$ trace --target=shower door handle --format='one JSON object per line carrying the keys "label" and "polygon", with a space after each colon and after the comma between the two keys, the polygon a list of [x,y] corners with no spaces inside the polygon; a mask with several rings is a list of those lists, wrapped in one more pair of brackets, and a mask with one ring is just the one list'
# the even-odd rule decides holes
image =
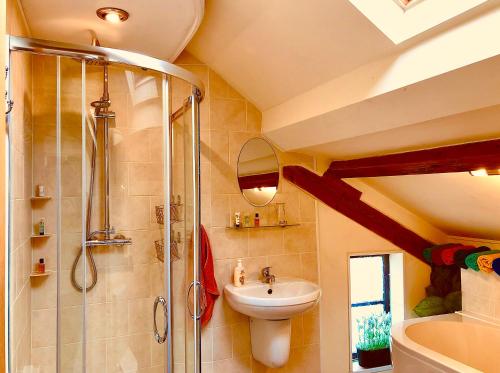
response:
{"label": "shower door handle", "polygon": [[199,303],[198,301],[200,312],[197,316],[196,319],[197,320],[201,319],[206,309],[207,303],[205,293],[205,289],[203,285],[198,281],[193,281],[190,285],[187,292],[187,307],[191,318],[195,319],[194,313],[191,306],[190,296],[192,291],[195,287],[199,288],[198,297]]}
{"label": "shower door handle", "polygon": [[[161,344],[165,342],[167,338],[168,326],[168,311],[167,302],[164,297],[158,296],[155,300],[153,310],[153,320],[154,336],[157,343]],[[157,325],[156,317],[158,304],[162,304],[164,320],[164,329],[162,337],[159,333]]]}

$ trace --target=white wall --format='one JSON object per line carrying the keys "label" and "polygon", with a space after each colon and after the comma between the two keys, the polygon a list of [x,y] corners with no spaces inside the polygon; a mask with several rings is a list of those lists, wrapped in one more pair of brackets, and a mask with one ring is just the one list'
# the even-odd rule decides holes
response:
{"label": "white wall", "polygon": [[[399,248],[325,205],[318,202],[318,227],[320,278],[320,282],[323,293],[321,304],[321,365],[323,373],[345,373],[350,371],[349,297],[348,258],[350,253],[387,252],[402,252]],[[351,184],[363,192],[362,200],[383,212],[432,242],[446,242],[447,236],[443,233],[360,181],[352,180]],[[405,252],[404,257],[405,281],[404,285],[405,293],[405,318],[413,317],[411,309],[425,296],[425,288],[429,283],[430,267]],[[326,168],[326,163],[317,168]]]}

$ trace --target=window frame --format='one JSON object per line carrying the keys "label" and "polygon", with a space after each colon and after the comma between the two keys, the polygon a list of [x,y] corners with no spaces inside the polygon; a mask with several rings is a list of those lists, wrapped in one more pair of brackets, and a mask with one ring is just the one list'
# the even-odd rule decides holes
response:
{"label": "window frame", "polygon": [[[391,311],[390,302],[391,298],[390,285],[390,254],[387,253],[383,254],[374,254],[352,255],[349,256],[349,262],[353,259],[365,258],[370,257],[382,257],[382,266],[383,284],[383,288],[382,299],[374,301],[352,303],[350,300],[350,324],[352,324],[352,320],[351,320],[353,308],[370,306],[375,305],[383,305],[385,313],[389,313]],[[357,352],[352,351],[352,361],[357,361]],[[352,330],[350,330],[350,340],[352,337]],[[350,262],[348,267],[351,267]],[[348,294],[351,294],[350,290]]]}

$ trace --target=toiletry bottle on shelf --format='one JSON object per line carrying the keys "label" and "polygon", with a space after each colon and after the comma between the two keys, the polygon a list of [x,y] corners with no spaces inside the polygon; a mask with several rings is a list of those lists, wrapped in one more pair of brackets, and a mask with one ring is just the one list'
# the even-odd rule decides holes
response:
{"label": "toiletry bottle on shelf", "polygon": [[43,184],[39,184],[37,187],[36,194],[37,197],[45,197],[45,188]]}
{"label": "toiletry bottle on shelf", "polygon": [[278,224],[281,226],[285,226],[287,223],[286,217],[285,204],[283,203],[279,203],[278,205],[277,203],[278,209]]}
{"label": "toiletry bottle on shelf", "polygon": [[237,265],[234,270],[233,283],[235,287],[240,287],[244,285],[245,281],[245,273],[244,268],[242,263],[242,259],[238,259]]}
{"label": "toiletry bottle on shelf", "polygon": [[255,227],[259,227],[260,225],[260,220],[259,213],[255,213],[254,224]]}
{"label": "toiletry bottle on shelf", "polygon": [[241,226],[241,216],[240,212],[235,212],[234,219],[234,225],[236,228],[240,228]]}
{"label": "toiletry bottle on shelf", "polygon": [[249,227],[250,225],[250,215],[248,213],[244,213],[244,217],[243,226],[245,227]]}
{"label": "toiletry bottle on shelf", "polygon": [[39,232],[38,231],[39,235],[45,235],[45,218],[41,218],[39,222],[38,228]]}
{"label": "toiletry bottle on shelf", "polygon": [[38,263],[37,265],[36,272],[41,273],[45,273],[45,263],[44,258],[40,258]]}

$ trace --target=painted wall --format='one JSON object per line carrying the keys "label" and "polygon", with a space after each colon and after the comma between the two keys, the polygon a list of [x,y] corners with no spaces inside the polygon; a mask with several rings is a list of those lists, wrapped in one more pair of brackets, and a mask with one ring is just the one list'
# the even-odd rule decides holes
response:
{"label": "painted wall", "polygon": [[[318,220],[320,283],[323,293],[321,305],[321,367],[323,373],[342,373],[349,372],[351,364],[350,349],[349,297],[348,262],[349,254],[356,253],[385,252],[402,252],[399,248],[330,208],[322,203],[318,203]],[[446,242],[446,235],[362,182],[353,179],[348,182],[362,192],[362,200],[386,214],[425,238],[434,242]],[[405,318],[413,317],[411,309],[425,296],[425,288],[429,283],[430,267],[408,254],[404,253],[404,268]],[[320,160],[318,169],[325,171],[330,162]]]}
{"label": "painted wall", "polygon": [[[175,62],[198,75],[204,82],[207,89],[207,97],[201,106],[202,192],[202,222],[208,229],[215,260],[216,277],[221,293],[225,284],[231,281],[234,266],[237,258],[242,258],[249,279],[256,279],[263,267],[270,266],[277,277],[284,276],[302,277],[312,281],[318,281],[316,241],[316,224],[315,203],[313,199],[282,179],[275,202],[285,202],[288,221],[302,223],[299,227],[283,229],[249,230],[231,230],[226,228],[230,223],[230,217],[237,211],[252,215],[258,211],[262,225],[275,219],[275,209],[273,205],[263,208],[254,208],[244,200],[237,186],[236,169],[239,150],[247,140],[261,134],[261,114],[254,106],[231,87],[206,65],[185,53]],[[203,372],[223,373],[228,372],[255,373],[260,372],[319,372],[319,310],[315,309],[292,319],[292,349],[289,363],[281,369],[269,369],[252,359],[248,318],[232,310],[221,295],[215,306],[213,318],[202,334],[203,352]],[[314,158],[292,153],[282,153],[278,151],[279,165],[298,164],[314,169]]]}

